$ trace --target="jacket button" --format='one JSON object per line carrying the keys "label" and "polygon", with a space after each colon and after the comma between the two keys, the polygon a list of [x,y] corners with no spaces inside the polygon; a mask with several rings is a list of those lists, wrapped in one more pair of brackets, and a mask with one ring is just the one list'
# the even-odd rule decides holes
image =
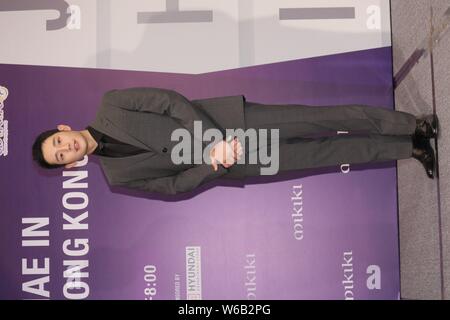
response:
{"label": "jacket button", "polygon": [[167,152],[167,148],[165,147],[161,150],[165,153]]}

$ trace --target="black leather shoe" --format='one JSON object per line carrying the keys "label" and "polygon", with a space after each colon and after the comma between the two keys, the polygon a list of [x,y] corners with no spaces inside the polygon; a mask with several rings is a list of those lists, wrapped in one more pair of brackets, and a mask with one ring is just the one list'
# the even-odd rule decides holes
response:
{"label": "black leather shoe", "polygon": [[421,162],[425,169],[426,173],[429,178],[434,179],[435,163],[435,156],[433,148],[431,146],[429,139],[425,138],[420,135],[415,134],[412,136],[413,144],[413,151],[412,156],[416,159]]}
{"label": "black leather shoe", "polygon": [[438,135],[438,131],[439,123],[437,115],[433,114],[429,114],[429,115],[424,116],[421,118],[416,119],[416,127],[415,134],[420,135],[426,138],[436,138]]}

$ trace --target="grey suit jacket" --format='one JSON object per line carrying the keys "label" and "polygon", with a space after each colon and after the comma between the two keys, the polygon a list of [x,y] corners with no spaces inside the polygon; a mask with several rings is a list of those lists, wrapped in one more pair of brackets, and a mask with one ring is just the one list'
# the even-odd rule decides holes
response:
{"label": "grey suit jacket", "polygon": [[99,156],[101,166],[110,185],[115,185],[152,192],[167,194],[174,194],[190,191],[203,184],[218,177],[230,179],[242,179],[245,175],[245,165],[234,165],[227,169],[221,166],[216,173],[210,164],[187,164],[175,165],[171,160],[171,150],[179,142],[170,140],[172,131],[183,126],[193,135],[193,120],[202,120],[202,129],[217,128],[223,132],[228,128],[245,130],[244,111],[245,99],[244,95],[222,97],[190,101],[180,94],[172,90],[157,88],[131,88],[120,90],[113,90],[106,93],[103,97],[102,102],[95,119],[90,125],[95,129],[108,135],[117,140],[139,147],[148,151],[137,155],[115,158],[111,157]]}

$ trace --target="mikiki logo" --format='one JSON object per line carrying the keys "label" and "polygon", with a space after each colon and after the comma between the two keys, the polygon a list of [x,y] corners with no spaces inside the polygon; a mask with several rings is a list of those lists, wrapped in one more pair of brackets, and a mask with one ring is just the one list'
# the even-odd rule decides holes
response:
{"label": "mikiki logo", "polygon": [[8,90],[6,87],[0,86],[0,155],[7,156],[8,152],[8,121],[4,119],[4,111],[3,109],[5,104],[4,104],[8,96]]}

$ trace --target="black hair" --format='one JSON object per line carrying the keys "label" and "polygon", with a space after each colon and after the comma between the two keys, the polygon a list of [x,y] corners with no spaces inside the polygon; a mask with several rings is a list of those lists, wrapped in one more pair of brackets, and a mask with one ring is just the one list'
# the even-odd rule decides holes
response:
{"label": "black hair", "polygon": [[43,143],[46,139],[59,131],[58,129],[53,129],[45,131],[38,135],[33,145],[32,150],[33,160],[37,162],[38,163],[40,167],[48,169],[54,169],[59,168],[64,166],[64,164],[49,164],[44,158],[42,150],[42,145]]}

